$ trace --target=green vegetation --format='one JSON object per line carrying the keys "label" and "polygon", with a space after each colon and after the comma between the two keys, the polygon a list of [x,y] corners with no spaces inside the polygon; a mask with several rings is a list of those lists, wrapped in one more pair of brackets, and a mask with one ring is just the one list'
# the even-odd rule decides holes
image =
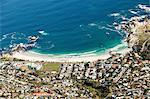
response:
{"label": "green vegetation", "polygon": [[140,55],[141,55],[143,59],[150,59],[150,48],[149,50],[150,44],[150,37],[149,39],[150,35],[150,30],[149,32],[150,28],[150,22],[149,20],[149,24],[148,24],[144,26],[140,26],[137,31],[139,32],[138,35],[138,41],[139,39],[138,45],[142,46],[141,47],[141,50],[140,53],[141,51]]}
{"label": "green vegetation", "polygon": [[44,63],[43,68],[42,66],[41,71],[57,71],[58,72],[59,71],[59,67],[61,64],[62,63],[52,62],[46,62],[48,63]]}
{"label": "green vegetation", "polygon": [[129,47],[133,47],[135,51],[136,52],[144,59],[150,59],[150,37],[149,39],[150,35],[150,21],[149,19],[145,19],[144,22],[135,23],[135,28],[131,28],[131,32],[130,30],[129,34],[130,32],[130,36],[128,40],[129,40],[129,45],[132,45]]}
{"label": "green vegetation", "polygon": [[13,61],[25,61],[25,60],[14,58],[13,57]]}
{"label": "green vegetation", "polygon": [[4,61],[9,61],[11,59],[7,57],[2,57],[1,60]]}
{"label": "green vegetation", "polygon": [[25,60],[14,58],[4,56],[0,59],[3,61],[23,61]]}
{"label": "green vegetation", "polygon": [[141,45],[143,45],[143,43],[149,39],[150,33],[149,35],[150,32],[145,32],[148,30],[150,30],[150,25],[149,27],[150,23],[144,26],[141,26],[137,28],[138,35],[137,35],[139,42],[137,42]]}

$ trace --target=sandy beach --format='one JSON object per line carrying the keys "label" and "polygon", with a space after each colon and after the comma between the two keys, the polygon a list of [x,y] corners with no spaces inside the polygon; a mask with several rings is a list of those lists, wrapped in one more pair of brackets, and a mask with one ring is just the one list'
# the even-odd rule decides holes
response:
{"label": "sandy beach", "polygon": [[[55,55],[45,54],[41,54],[29,51],[27,52],[16,52],[11,56],[14,58],[25,60],[34,61],[38,61],[53,62],[86,62],[91,61],[89,62],[95,61],[99,59],[106,59],[110,57],[110,56],[109,52],[103,53],[105,54],[97,55],[90,55],[92,54],[87,55],[89,54],[85,55],[78,56],[64,55]],[[130,51],[130,49],[128,48],[124,48],[126,49],[123,49],[119,51],[117,51],[117,53],[121,53],[124,54]]]}

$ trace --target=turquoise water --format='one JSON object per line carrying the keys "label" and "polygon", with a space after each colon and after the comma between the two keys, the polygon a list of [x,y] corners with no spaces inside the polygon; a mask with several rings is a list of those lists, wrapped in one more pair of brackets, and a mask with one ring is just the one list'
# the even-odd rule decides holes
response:
{"label": "turquoise water", "polygon": [[39,30],[43,30],[45,33],[41,34],[36,46],[33,50],[34,51],[45,54],[56,54],[77,53],[81,53],[91,51],[97,52],[101,52],[108,49],[120,44],[125,34],[123,33],[117,33],[112,26],[113,21],[121,21],[120,17],[115,18],[110,14],[114,13],[118,13],[123,15],[127,17],[133,15],[127,10],[132,9],[136,9],[137,4],[144,4],[148,5],[148,0],[25,0],[27,1],[19,0],[1,0],[1,5],[0,3],[1,9],[1,24],[0,22],[1,30],[1,38],[0,42],[1,48],[6,48],[13,44],[23,43],[28,42],[26,38],[30,35],[37,35]]}

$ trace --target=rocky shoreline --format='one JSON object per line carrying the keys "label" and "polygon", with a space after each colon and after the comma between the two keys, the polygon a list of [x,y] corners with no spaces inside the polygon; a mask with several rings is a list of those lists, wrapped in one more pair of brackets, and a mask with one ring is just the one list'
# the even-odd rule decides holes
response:
{"label": "rocky shoreline", "polygon": [[120,23],[122,24],[118,25],[118,29],[120,29],[127,33],[126,41],[127,41],[129,47],[133,49],[133,51],[134,51],[140,55],[144,55],[144,59],[150,59],[150,37],[149,39],[150,35],[150,16],[148,15],[142,15],[144,16],[136,17],[132,17],[129,21],[125,22],[127,21]]}
{"label": "rocky shoreline", "polygon": [[0,61],[0,98],[30,98],[65,98],[70,99],[74,98],[95,99],[107,98],[108,99],[149,99],[150,95],[150,38],[149,40],[150,34],[150,17],[146,15],[146,16],[137,17],[133,17],[126,21],[125,21],[115,27],[119,30],[122,30],[128,34],[126,40],[129,46],[132,50],[124,55],[119,53],[110,53],[110,57],[106,59],[100,59],[96,61],[92,62],[77,62],[73,63],[69,62],[61,63],[58,71],[45,71],[39,70],[45,62],[17,61],[6,59],[2,57]]}

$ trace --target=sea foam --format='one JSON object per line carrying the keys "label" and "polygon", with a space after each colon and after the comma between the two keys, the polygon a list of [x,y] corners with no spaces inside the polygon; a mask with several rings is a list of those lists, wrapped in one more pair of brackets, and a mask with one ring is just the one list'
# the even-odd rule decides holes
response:
{"label": "sea foam", "polygon": [[47,35],[49,34],[42,30],[37,32],[40,34],[43,35]]}
{"label": "sea foam", "polygon": [[145,10],[146,12],[150,12],[150,7],[147,6],[142,4],[140,4],[137,6],[141,9]]}
{"label": "sea foam", "polygon": [[115,17],[120,16],[120,13],[113,13],[109,15]]}

